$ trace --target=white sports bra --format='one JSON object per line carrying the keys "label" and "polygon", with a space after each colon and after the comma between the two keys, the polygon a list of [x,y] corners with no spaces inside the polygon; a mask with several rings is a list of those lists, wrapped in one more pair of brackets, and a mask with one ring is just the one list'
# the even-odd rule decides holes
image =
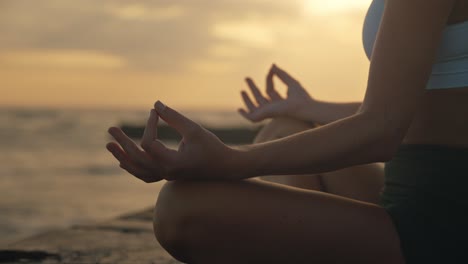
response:
{"label": "white sports bra", "polygon": [[[427,84],[426,89],[438,89],[464,87],[468,87],[468,21],[447,26],[443,33],[443,38],[440,45],[436,61],[433,66],[432,72]],[[385,0],[373,0],[373,1],[367,13],[363,29],[363,44],[367,56],[370,60],[376,37],[380,24],[384,10]]]}

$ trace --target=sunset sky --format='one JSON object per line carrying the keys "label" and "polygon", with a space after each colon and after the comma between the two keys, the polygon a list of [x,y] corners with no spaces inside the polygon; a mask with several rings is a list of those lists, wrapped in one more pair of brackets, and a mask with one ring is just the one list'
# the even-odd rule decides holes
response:
{"label": "sunset sky", "polygon": [[112,1],[78,0],[1,0],[0,5],[0,106],[106,108],[104,107],[149,108],[158,99],[172,106],[181,108],[234,109],[241,105],[239,91],[246,88],[244,78],[251,75],[263,89],[266,72],[273,61],[284,68],[300,80],[312,95],[318,99],[342,101],[361,100],[365,90],[369,63],[363,51],[361,39],[362,23],[370,0],[174,0],[136,1],[118,0]]}

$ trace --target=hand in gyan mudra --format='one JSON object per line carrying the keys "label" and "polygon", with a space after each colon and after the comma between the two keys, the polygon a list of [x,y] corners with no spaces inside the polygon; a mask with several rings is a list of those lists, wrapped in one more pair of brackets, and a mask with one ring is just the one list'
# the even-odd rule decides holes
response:
{"label": "hand in gyan mudra", "polygon": [[[251,78],[246,78],[246,82],[256,102],[252,100],[246,91],[242,91],[241,95],[247,109],[239,109],[240,114],[247,119],[253,122],[258,122],[268,118],[283,117],[287,117],[293,113],[299,108],[312,101],[311,97],[298,81],[285,71],[274,64],[273,64],[268,73],[266,79],[266,97],[262,94],[257,86]],[[282,97],[275,88],[273,80],[274,76],[277,76],[287,87],[287,94],[285,98]]]}
{"label": "hand in gyan mudra", "polygon": [[[219,140],[216,136],[193,121],[174,110],[158,101],[155,105],[155,109],[151,110],[141,143],[141,148],[123,132],[120,128],[111,127],[108,132],[114,137],[117,143],[113,142],[107,144],[107,148],[120,163],[120,167],[127,171],[131,174],[147,183],[159,181],[163,179],[169,180],[192,179],[216,179],[223,175],[223,178],[229,177],[229,162],[233,156],[234,150]],[[167,122],[169,126],[173,127],[182,137],[177,150],[169,148],[161,141],[157,138],[157,126],[159,118]]]}

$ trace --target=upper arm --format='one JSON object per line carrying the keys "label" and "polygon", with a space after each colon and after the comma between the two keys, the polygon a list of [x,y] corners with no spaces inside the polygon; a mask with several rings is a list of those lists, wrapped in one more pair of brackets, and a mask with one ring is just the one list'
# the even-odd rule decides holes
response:
{"label": "upper arm", "polygon": [[454,4],[455,0],[386,0],[385,10],[375,44],[371,60],[367,90],[360,112],[369,115],[386,139],[393,144],[400,144],[410,125],[415,112],[422,100],[425,89],[446,23]]}

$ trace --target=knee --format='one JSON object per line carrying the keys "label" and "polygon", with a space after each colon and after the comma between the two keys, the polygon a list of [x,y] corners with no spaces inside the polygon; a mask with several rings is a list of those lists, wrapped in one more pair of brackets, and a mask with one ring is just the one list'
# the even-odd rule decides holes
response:
{"label": "knee", "polygon": [[175,181],[166,183],[161,190],[155,207],[153,227],[155,236],[158,241],[164,249],[176,259],[182,262],[186,263],[191,261],[190,254],[191,250],[196,238],[196,234],[198,229],[196,224],[199,220],[192,206],[188,205],[188,201],[191,201],[190,192],[187,192],[187,184],[183,182],[179,182]]}
{"label": "knee", "polygon": [[289,118],[273,118],[269,123],[265,125],[256,137],[255,142],[262,142],[276,139],[284,137],[315,127],[317,125],[300,120]]}

